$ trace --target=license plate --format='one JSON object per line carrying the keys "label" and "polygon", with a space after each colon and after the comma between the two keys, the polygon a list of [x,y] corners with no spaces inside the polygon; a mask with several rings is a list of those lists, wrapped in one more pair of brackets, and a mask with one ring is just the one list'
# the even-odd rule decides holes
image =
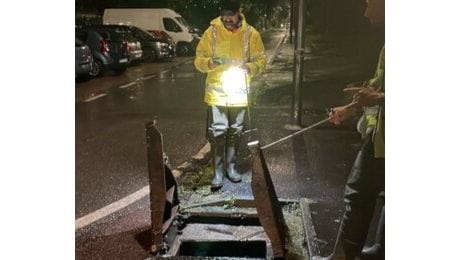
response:
{"label": "license plate", "polygon": [[135,56],[136,58],[140,58],[141,56],[141,54],[136,54]]}
{"label": "license plate", "polygon": [[127,63],[128,61],[128,59],[127,58],[123,58],[119,60],[119,63]]}

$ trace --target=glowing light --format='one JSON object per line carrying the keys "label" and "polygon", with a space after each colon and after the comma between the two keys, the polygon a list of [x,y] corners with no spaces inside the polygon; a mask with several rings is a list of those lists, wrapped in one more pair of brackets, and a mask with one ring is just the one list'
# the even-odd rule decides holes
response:
{"label": "glowing light", "polygon": [[242,95],[246,95],[247,93],[246,82],[246,77],[245,73],[247,73],[242,69],[238,67],[232,67],[222,73],[221,77],[222,87],[225,93],[226,93],[231,97],[237,95],[235,96]]}

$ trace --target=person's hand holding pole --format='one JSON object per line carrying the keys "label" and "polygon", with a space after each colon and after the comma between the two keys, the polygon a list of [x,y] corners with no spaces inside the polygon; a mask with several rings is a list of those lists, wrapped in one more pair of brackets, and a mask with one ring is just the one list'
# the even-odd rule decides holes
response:
{"label": "person's hand holding pole", "polygon": [[357,108],[358,107],[357,102],[354,101],[346,105],[337,107],[331,109],[329,115],[329,121],[335,124],[340,124],[351,116],[356,112]]}

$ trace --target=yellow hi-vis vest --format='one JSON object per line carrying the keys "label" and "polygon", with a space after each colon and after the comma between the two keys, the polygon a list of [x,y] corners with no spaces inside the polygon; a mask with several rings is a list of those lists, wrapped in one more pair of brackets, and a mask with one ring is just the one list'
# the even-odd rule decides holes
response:
{"label": "yellow hi-vis vest", "polygon": [[[226,29],[219,16],[211,21],[211,26],[206,30],[197,46],[194,62],[195,68],[199,71],[207,74],[204,100],[208,105],[231,106],[248,106],[248,95],[251,78],[262,73],[266,66],[266,59],[264,46],[258,31],[248,24],[241,13],[241,26],[233,32]],[[248,75],[241,80],[237,78],[230,82],[223,82],[223,74],[232,67],[239,67],[245,63],[249,65],[250,70]],[[208,64],[211,58],[218,58],[224,61],[223,65],[218,66],[212,70],[209,68]],[[233,91],[229,91],[231,87],[236,89]]]}
{"label": "yellow hi-vis vest", "polygon": [[[375,128],[373,134],[374,150],[374,158],[384,158],[385,156],[385,106],[380,104],[376,115],[367,115],[368,126]],[[375,89],[380,92],[385,92],[385,48],[383,45],[382,51],[381,49],[379,60],[375,74],[373,78],[369,81],[369,85]]]}

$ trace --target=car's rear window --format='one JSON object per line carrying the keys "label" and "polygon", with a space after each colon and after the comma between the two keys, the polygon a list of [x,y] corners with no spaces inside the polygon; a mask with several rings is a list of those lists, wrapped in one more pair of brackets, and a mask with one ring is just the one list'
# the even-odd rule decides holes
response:
{"label": "car's rear window", "polygon": [[121,35],[118,33],[114,31],[104,30],[97,30],[97,31],[105,40],[110,41],[121,41],[122,39]]}
{"label": "car's rear window", "polygon": [[150,40],[154,38],[154,36],[146,31],[139,29],[133,29],[133,35],[137,38],[146,40]]}

